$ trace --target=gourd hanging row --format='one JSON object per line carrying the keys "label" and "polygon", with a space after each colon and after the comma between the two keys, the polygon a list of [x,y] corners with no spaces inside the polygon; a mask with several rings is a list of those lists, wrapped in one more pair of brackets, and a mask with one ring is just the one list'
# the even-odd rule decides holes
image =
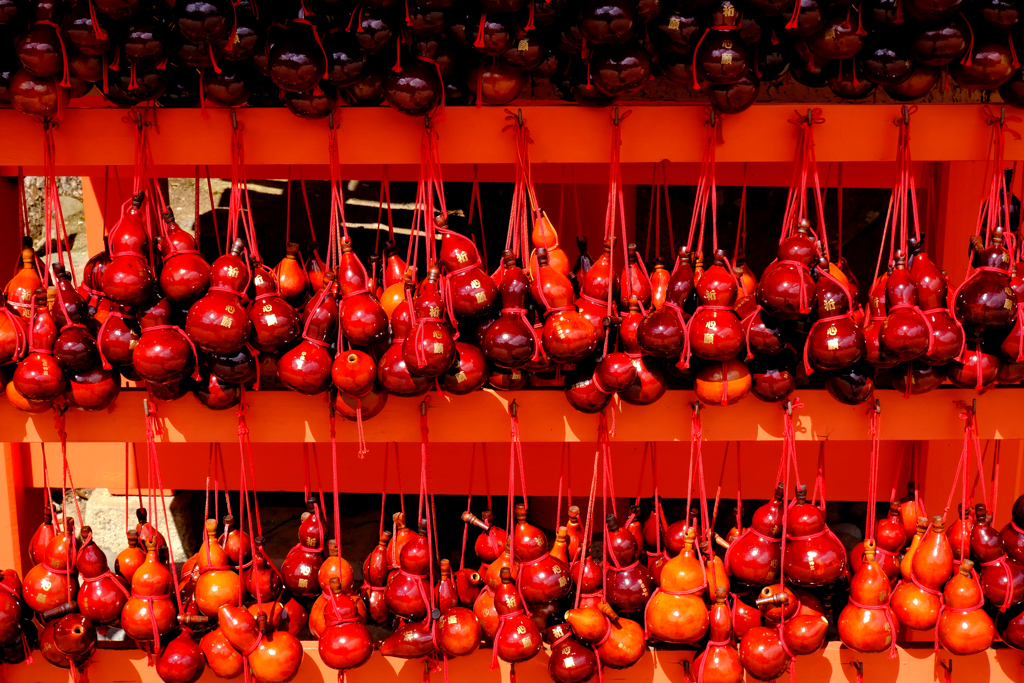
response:
{"label": "gourd hanging row", "polygon": [[[208,667],[218,677],[286,683],[297,675],[305,655],[297,636],[309,628],[324,664],[342,673],[363,666],[378,649],[384,656],[427,660],[428,672],[489,644],[493,669],[501,659],[514,667],[549,648],[548,673],[554,683],[582,683],[600,675],[601,667],[630,668],[661,643],[696,647],[691,670],[698,680],[740,683],[745,673],[758,680],[773,681],[825,644],[832,623],[846,648],[900,656],[894,642],[901,629],[934,631],[935,643],[956,656],[982,653],[998,638],[1011,647],[1024,650],[1024,495],[1014,503],[1011,520],[999,533],[991,523],[997,489],[985,481],[976,412],[963,404],[964,446],[944,511],[929,519],[913,479],[900,500],[893,485],[886,514],[876,520],[881,420],[879,405],[864,422],[871,435],[865,538],[850,555],[825,522],[825,444],[819,450],[813,489],[800,481],[793,419],[801,404],[788,401],[780,412],[784,437],[773,496],[744,523],[739,497],[735,519],[719,520],[721,486],[711,501],[705,483],[700,403],[693,405],[685,519],[669,521],[657,486],[658,445],[646,444],[640,475],[650,460],[652,497],[617,511],[611,441],[602,418],[586,511],[559,496],[553,540],[531,517],[519,430],[520,412],[512,402],[508,516],[502,525],[491,510],[462,512],[466,533],[457,570],[449,548],[438,548],[436,528],[460,521],[436,517],[431,491],[427,401],[421,411],[420,483],[417,510],[389,510],[385,469],[378,541],[358,570],[339,553],[343,538],[337,482],[340,454],[332,437],[333,529],[324,492],[311,487],[310,470],[320,471],[316,450],[304,449],[307,503],[294,545],[279,568],[266,553],[244,411],[239,412],[241,474],[238,509],[220,517],[219,481],[226,468],[219,446],[210,449],[205,524],[199,549],[178,570],[159,521],[168,532],[166,507],[139,495],[136,525],[127,525],[130,496],[126,495],[126,544],[111,569],[87,526],[78,535],[78,508],[55,514],[53,500],[46,500],[43,522],[29,541],[32,567],[21,582],[15,570],[0,571],[0,665],[24,662],[36,646],[47,663],[70,670],[74,681],[85,681],[99,632],[118,625],[148,655],[165,683],[194,683]],[[157,491],[162,484],[155,432],[157,415],[148,409],[148,486]],[[478,458],[475,448],[468,468],[469,508]],[[65,491],[75,486],[62,448]],[[918,476],[918,451],[911,449],[910,476]],[[959,511],[948,519],[959,488]],[[737,444],[736,471],[744,472]],[[50,492],[45,458],[44,483]]]}
{"label": "gourd hanging row", "polygon": [[[89,260],[79,284],[65,260],[66,245],[39,257],[26,245],[0,308],[0,375],[9,401],[23,411],[42,412],[63,404],[98,411],[114,402],[124,380],[142,385],[157,400],[176,400],[188,392],[213,410],[237,405],[244,388],[283,386],[308,395],[330,391],[342,416],[362,421],[380,413],[390,395],[417,396],[434,389],[463,395],[487,385],[500,391],[536,386],[563,386],[570,405],[584,412],[600,412],[615,394],[634,406],[656,402],[668,388],[693,388],[705,403],[729,405],[752,393],[762,401],[784,401],[797,386],[823,386],[841,403],[868,401],[876,385],[891,386],[911,396],[946,383],[979,390],[1024,379],[1024,275],[1002,162],[1007,121],[991,118],[993,175],[980,207],[969,272],[955,289],[924,253],[909,149],[910,115],[898,125],[898,168],[875,278],[863,307],[860,287],[835,245],[831,251],[813,148],[813,128],[827,124],[813,113],[793,119],[798,151],[776,259],[758,278],[744,263],[741,239],[731,257],[719,239],[716,206],[715,154],[723,118],[711,119],[689,234],[669,270],[660,258],[650,275],[635,245],[627,244],[619,151],[629,114],[613,122],[604,248],[592,262],[584,238],[574,266],[532,187],[529,129],[511,116],[519,166],[504,255],[498,269],[488,274],[463,216],[446,211],[437,131],[425,128],[418,203],[405,259],[389,239],[367,269],[349,239],[340,176],[333,172],[330,237],[325,262],[315,244],[305,264],[296,243],[273,269],[262,261],[245,179],[243,125],[232,131],[233,173],[225,253],[207,265],[192,235],[181,229],[149,174],[148,123],[138,114],[135,192],[108,233],[106,249]],[[47,234],[66,240],[55,182],[52,130],[46,128]],[[337,129],[328,130],[333,170],[339,167]],[[427,266],[423,279],[414,267],[422,243]],[[705,267],[705,240],[710,243],[712,264]]]}

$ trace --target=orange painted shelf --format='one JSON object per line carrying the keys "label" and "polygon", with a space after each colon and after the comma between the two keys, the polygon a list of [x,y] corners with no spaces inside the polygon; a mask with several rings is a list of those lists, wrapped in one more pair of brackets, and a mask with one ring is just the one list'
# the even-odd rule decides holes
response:
{"label": "orange painted shelf", "polygon": [[[430,396],[430,437],[435,442],[468,443],[508,440],[508,404],[514,399],[519,407],[523,442],[597,442],[598,416],[582,414],[569,406],[561,390],[534,390],[507,393],[485,390],[466,396]],[[960,440],[964,430],[955,401],[978,401],[981,439],[1024,439],[1024,420],[1005,419],[1024,408],[1024,391],[1012,388],[991,390],[980,396],[970,390],[943,388],[908,399],[896,391],[876,391],[884,413],[882,440]],[[324,395],[310,397],[287,391],[248,392],[247,420],[252,442],[329,442],[328,408]],[[689,419],[694,393],[675,389],[653,404],[643,407],[614,402],[615,442],[689,441]],[[868,405],[848,406],[838,403],[824,389],[795,392],[803,406],[795,410],[797,440],[868,441]],[[69,442],[146,441],[143,401],[147,395],[144,390],[124,390],[111,408],[98,414],[71,410],[66,415]],[[708,441],[779,441],[782,437],[781,407],[749,397],[730,407],[706,406],[703,418],[704,439]],[[158,404],[158,415],[163,432],[158,438],[163,443],[233,442],[237,439],[237,421],[235,409],[215,413],[188,396],[173,402]],[[418,442],[421,398],[391,397],[381,414],[364,422],[366,442]],[[52,414],[27,415],[5,402],[0,403],[0,442],[59,442]],[[340,419],[339,440],[350,443],[356,440],[355,424]]]}
{"label": "orange painted shelf", "polygon": [[[562,164],[577,164],[581,182],[606,182],[610,135],[610,110],[566,105],[530,105],[521,107],[535,142],[531,154],[539,182],[558,181]],[[341,109],[339,136],[344,178],[379,178],[381,165],[388,165],[395,180],[417,169],[423,121],[384,107]],[[702,155],[702,128],[707,116],[705,106],[657,102],[618,107],[632,112],[624,124],[622,159],[627,181],[650,182],[650,163],[665,160],[699,165]],[[246,162],[250,177],[284,177],[287,165],[300,166],[327,177],[327,120],[305,121],[282,109],[241,108],[236,115],[245,132]],[[157,176],[193,176],[196,165],[209,165],[215,174],[225,174],[230,166],[231,120],[227,109],[210,109],[206,120],[198,109],[157,109],[151,147]],[[136,127],[123,108],[70,108],[54,133],[58,174],[102,175],[105,166],[132,167]],[[816,153],[819,162],[890,163],[895,159],[897,130],[892,121],[902,113],[900,105],[818,104],[825,122],[816,127]],[[718,148],[718,164],[775,163],[787,165],[777,184],[786,184],[797,132],[790,119],[807,111],[806,105],[764,103],[724,120],[724,143]],[[913,116],[912,155],[915,161],[985,161],[991,133],[980,105],[921,105]],[[473,165],[503,165],[510,180],[515,160],[514,136],[504,131],[506,113],[504,107],[451,107],[436,126],[442,142],[442,164],[471,169]],[[0,151],[0,174],[14,176],[19,165],[32,174],[42,169],[42,124],[14,110],[0,110],[0,130],[6,131]],[[1006,160],[1024,159],[1024,142],[1008,135]],[[891,185],[891,175],[875,169],[881,186]],[[585,174],[598,169],[592,181]]]}
{"label": "orange painted shelf", "polygon": [[[831,641],[819,652],[797,658],[796,677],[785,674],[777,680],[781,683],[797,680],[818,683],[825,681],[856,683],[857,673],[854,662],[863,663],[864,681],[920,683],[943,680],[944,671],[937,662],[952,663],[952,683],[984,681],[1018,681],[1024,673],[1020,652],[1006,648],[991,649],[981,654],[959,657],[943,651],[936,655],[931,645],[898,648],[897,658],[890,659],[884,654],[859,654]],[[653,650],[636,665],[626,670],[604,669],[604,680],[610,683],[622,681],[653,683],[693,683],[684,664],[691,661],[695,653],[676,650]],[[87,669],[89,680],[107,682],[160,683],[155,669],[147,666],[145,655],[135,650],[97,650]],[[346,674],[346,679],[352,683],[422,683],[424,679],[424,660],[405,660],[374,654],[367,664]],[[467,657],[449,660],[448,680],[452,683],[496,683],[509,680],[509,665],[502,661],[496,670],[491,670],[491,649],[482,649]],[[32,665],[4,665],[3,672],[8,683],[64,683],[69,680],[67,671],[51,666],[37,655]],[[305,683],[336,683],[338,674],[320,661],[315,642],[304,642],[305,656],[296,679]],[[548,657],[546,649],[531,661],[515,666],[518,680],[530,683],[548,681],[546,669]],[[214,683],[219,680],[208,670],[198,683]],[[431,674],[432,681],[444,681],[442,671]]]}

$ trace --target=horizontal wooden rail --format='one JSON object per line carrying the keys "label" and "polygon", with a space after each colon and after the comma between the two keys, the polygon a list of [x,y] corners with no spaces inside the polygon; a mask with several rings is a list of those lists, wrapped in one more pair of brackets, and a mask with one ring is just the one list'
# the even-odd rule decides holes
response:
{"label": "horizontal wooden rail", "polygon": [[[505,393],[487,390],[466,396],[429,396],[429,419],[431,439],[438,442],[471,443],[509,440],[508,404],[514,399],[518,404],[524,442],[597,442],[599,417],[574,411],[560,390],[529,390]],[[1024,439],[1024,389],[995,389],[979,396],[975,391],[945,388],[908,399],[896,391],[875,392],[883,409],[882,440],[945,440],[962,438],[963,426],[956,403],[977,400],[981,439]],[[328,407],[324,396],[310,397],[287,391],[248,392],[247,422],[252,442],[329,442]],[[648,407],[614,402],[614,440],[632,442],[690,440],[690,404],[696,400],[694,393],[678,389]],[[868,405],[848,406],[836,402],[825,390],[797,391],[801,404],[794,411],[797,440],[868,441]],[[70,410],[66,415],[69,442],[146,441],[143,401],[147,395],[143,390],[124,390],[110,409],[99,414]],[[731,407],[705,406],[703,432],[706,441],[776,441],[782,439],[782,409],[749,396]],[[173,402],[159,403],[157,412],[162,432],[157,438],[163,443],[236,441],[238,424],[235,410],[212,412],[188,395]],[[367,442],[419,442],[419,410],[424,399],[391,397],[381,414],[363,423]],[[0,442],[59,442],[52,413],[24,414],[5,402],[0,402]],[[343,421],[338,438],[344,442],[356,441],[355,423]]]}
{"label": "horizontal wooden rail", "polygon": [[[920,683],[944,679],[942,666],[952,661],[952,683],[987,681],[998,683],[1017,682],[1024,673],[1020,652],[1006,648],[990,649],[980,654],[961,657],[944,652],[935,653],[930,645],[898,649],[897,657],[889,659],[886,654],[860,654],[832,642],[818,652],[797,658],[796,675],[783,674],[778,683],[788,683],[798,679],[803,681],[849,683],[858,681],[854,662],[862,663],[865,681]],[[623,670],[604,669],[604,680],[610,683],[689,683],[693,681],[682,663],[692,661],[694,653],[676,650],[660,650],[649,653],[634,667]],[[148,666],[144,654],[135,650],[100,650],[95,653],[86,670],[91,681],[160,683],[155,668]],[[345,679],[353,683],[424,683],[424,661],[387,658],[375,653],[364,666],[348,672]],[[453,683],[498,683],[509,680],[509,664],[501,662],[498,669],[490,670],[491,650],[483,649],[467,657],[449,660],[447,680]],[[68,672],[49,665],[37,652],[32,665],[4,665],[4,674],[8,683],[67,683]],[[337,672],[327,667],[319,658],[316,642],[305,642],[305,657],[294,683],[337,683]],[[546,670],[548,655],[546,649],[532,660],[515,666],[518,680],[539,683],[549,681]],[[208,669],[198,683],[215,683],[220,680]],[[436,671],[431,680],[441,681],[443,674]]]}
{"label": "horizontal wooden rail", "polygon": [[[610,141],[610,110],[565,105],[536,105],[521,108],[533,138],[531,157],[536,166],[607,164]],[[230,166],[231,122],[228,109],[210,109],[206,120],[198,109],[159,109],[150,139],[156,175],[193,175],[196,164],[222,168]],[[706,108],[695,104],[639,104],[619,107],[632,113],[623,123],[622,164],[648,164],[662,161],[698,163],[702,157]],[[109,108],[69,108],[54,133],[57,173],[101,174],[104,166],[132,166],[136,126],[124,110]],[[418,167],[423,121],[384,107],[342,109],[339,136],[344,177],[356,177],[345,170],[371,170],[386,164],[397,169]],[[275,174],[292,164],[327,168],[327,122],[300,120],[285,109],[237,109],[237,118],[245,133],[245,160],[251,177],[259,177],[258,167],[276,167]],[[897,134],[893,121],[902,114],[899,105],[820,104],[822,123],[814,125],[818,162],[890,162],[895,159]],[[991,132],[982,105],[921,105],[912,117],[911,151],[916,162],[986,160]],[[724,141],[718,150],[718,163],[792,162],[798,129],[790,120],[806,114],[806,105],[765,103],[724,120]],[[515,148],[502,107],[451,107],[436,125],[441,141],[442,163],[466,166],[515,163]],[[43,165],[43,125],[13,109],[0,112],[0,129],[5,130],[5,143],[0,150],[0,169],[9,176],[19,165],[32,174]],[[1024,142],[1008,135],[1006,160],[1024,159]]]}

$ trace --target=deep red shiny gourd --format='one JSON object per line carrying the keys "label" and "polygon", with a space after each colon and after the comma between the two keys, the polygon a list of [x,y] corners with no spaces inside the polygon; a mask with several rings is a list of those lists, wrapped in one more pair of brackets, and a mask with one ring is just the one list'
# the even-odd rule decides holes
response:
{"label": "deep red shiny gourd", "polygon": [[726,553],[725,562],[731,576],[739,582],[756,586],[762,586],[772,582],[778,575],[778,566],[781,559],[781,548],[778,540],[781,535],[782,508],[784,493],[781,483],[776,489],[774,498],[755,512],[750,526],[759,533],[755,534],[746,529],[737,540],[732,543]]}
{"label": "deep red shiny gourd", "polygon": [[253,332],[251,342],[259,351],[273,352],[286,347],[299,337],[302,323],[297,312],[280,294],[277,276],[268,268],[261,264],[256,266],[253,278],[256,294],[253,304],[249,310],[249,318]]}
{"label": "deep red shiny gourd", "polygon": [[408,370],[412,375],[429,378],[438,376],[450,368],[455,358],[455,345],[451,333],[444,320],[445,314],[444,302],[439,287],[440,269],[435,265],[428,268],[427,277],[413,303],[413,324],[402,347],[402,356]]}
{"label": "deep red shiny gourd", "polygon": [[489,326],[482,339],[481,348],[486,358],[500,367],[511,368],[521,367],[535,357],[537,351],[533,328],[527,317],[527,305],[526,300],[529,292],[530,282],[524,270],[516,266],[513,252],[507,251],[503,254],[504,264],[504,271],[499,289],[501,298],[501,313],[498,319]]}
{"label": "deep red shiny gourd", "polygon": [[636,371],[636,379],[618,394],[625,401],[634,405],[645,405],[655,402],[663,396],[668,387],[668,380],[660,360],[643,355],[638,338],[638,330],[645,318],[640,314],[635,296],[633,297],[627,315],[623,318],[620,330],[621,339],[624,353],[630,358]]}
{"label": "deep red shiny gourd", "polygon": [[329,350],[331,342],[335,339],[338,321],[338,311],[336,298],[334,293],[336,288],[333,273],[328,273],[324,287],[319,294],[308,302],[305,311],[305,322],[300,343],[282,355],[278,365],[279,378],[285,386],[301,393],[311,395],[323,392],[331,383],[332,360]]}
{"label": "deep red shiny gourd", "polygon": [[251,324],[241,298],[249,283],[250,269],[241,256],[244,249],[244,242],[236,240],[229,253],[219,257],[212,266],[208,293],[191,306],[187,315],[185,331],[199,349],[212,353],[228,354],[236,351],[246,343],[251,329]]}
{"label": "deep red shiny gourd", "polygon": [[[595,327],[599,336],[604,333],[603,320],[607,315],[607,302],[610,292],[613,302],[617,300],[619,282],[612,269],[612,252],[615,242],[614,236],[605,239],[602,255],[583,272],[576,275],[579,291],[579,297],[576,302],[577,308]],[[535,267],[537,276],[540,269],[531,262],[531,273]],[[582,247],[585,251],[585,238]]]}
{"label": "deep red shiny gourd", "polygon": [[700,306],[689,322],[688,335],[689,350],[695,356],[708,360],[722,361],[736,356],[743,344],[744,337],[740,319],[733,308],[738,290],[735,279],[725,266],[724,251],[716,252],[714,264],[704,272],[696,287]]}
{"label": "deep red shiny gourd", "polygon": [[498,287],[483,269],[478,251],[474,243],[462,235],[447,229],[448,223],[440,215],[434,219],[442,235],[438,251],[438,260],[445,274],[445,294],[457,319],[478,317],[485,314],[494,308],[498,297]]}
{"label": "deep red shiny gourd", "polygon": [[809,235],[809,224],[803,219],[794,234],[780,244],[778,250],[778,260],[767,268],[758,284],[756,294],[758,303],[772,316],[785,320],[796,320],[810,313],[816,303],[816,291],[814,282],[810,274],[809,267],[817,258],[816,247],[813,240]]}
{"label": "deep red shiny gourd", "polygon": [[686,332],[683,309],[689,302],[695,291],[694,275],[691,257],[684,245],[680,250],[666,287],[664,303],[662,307],[648,313],[638,328],[637,337],[640,346],[647,352],[658,357],[673,358],[681,354]]}
{"label": "deep red shiny gourd", "polygon": [[132,352],[132,364],[139,376],[146,381],[163,384],[179,380],[185,378],[193,368],[194,352],[187,338],[180,329],[172,325],[172,309],[168,299],[159,299],[144,309],[139,309],[138,318],[142,333]]}
{"label": "deep red shiny gourd", "polygon": [[971,241],[975,255],[972,263],[977,269],[958,290],[954,303],[954,309],[957,316],[971,333],[980,334],[1007,327],[1014,321],[1016,314],[1016,295],[1010,286],[1009,265],[1010,261],[1008,252],[1004,245],[1003,228],[997,227],[993,232],[990,245],[986,246],[978,238]]}
{"label": "deep red shiny gourd", "polygon": [[145,194],[141,192],[130,200],[119,221],[112,230],[108,239],[111,261],[103,272],[100,283],[103,293],[117,304],[128,306],[133,306],[141,304],[151,297],[156,281],[148,260],[148,237],[143,227],[141,209]]}
{"label": "deep red shiny gourd", "polygon": [[64,390],[66,377],[64,372],[53,357],[53,351],[57,338],[57,328],[53,318],[46,306],[46,293],[41,289],[35,291],[35,305],[28,335],[28,352],[18,364],[13,374],[11,382],[15,390],[28,401],[45,401],[57,398]]}
{"label": "deep red shiny gourd", "polygon": [[159,244],[163,262],[159,277],[160,288],[166,298],[180,304],[192,303],[203,295],[210,284],[210,268],[199,252],[194,238],[178,226],[170,209],[166,210],[164,217],[166,234]]}
{"label": "deep red shiny gourd", "polygon": [[342,304],[340,319],[343,332],[351,344],[364,347],[371,346],[386,337],[388,326],[388,318],[382,307],[368,288],[368,278],[365,268],[352,250],[351,241],[347,238],[342,238],[342,252],[338,272],[338,282]]}
{"label": "deep red shiny gourd", "polygon": [[897,361],[907,361],[922,356],[929,350],[929,335],[923,315],[918,307],[918,294],[913,278],[907,269],[904,254],[897,252],[894,269],[886,282],[886,295],[888,315],[879,330],[880,352]]}

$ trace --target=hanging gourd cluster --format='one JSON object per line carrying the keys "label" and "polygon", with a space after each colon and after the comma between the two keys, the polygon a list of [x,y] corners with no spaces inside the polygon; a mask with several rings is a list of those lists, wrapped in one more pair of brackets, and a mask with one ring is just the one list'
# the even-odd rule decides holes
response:
{"label": "hanging gourd cluster", "polygon": [[960,89],[998,91],[1005,102],[1024,106],[1024,83],[1014,44],[1020,33],[1019,8],[1011,0],[749,0],[479,0],[300,0],[191,2],[179,0],[0,0],[0,22],[6,27],[0,95],[21,112],[57,118],[70,98],[85,96],[96,86],[108,100],[122,107],[153,100],[167,106],[284,106],[305,119],[324,117],[336,106],[388,104],[406,113],[424,116],[441,102],[505,104],[530,91],[531,79],[550,79],[558,98],[599,107],[636,92],[656,75],[704,93],[716,109],[733,114],[752,105],[762,85],[790,78],[810,88],[827,88],[839,98],[855,100],[871,96],[879,85],[891,99],[907,103],[949,86],[950,77]]}
{"label": "hanging gourd cluster", "polygon": [[[898,654],[895,637],[902,631],[933,631],[936,644],[957,656],[984,652],[998,636],[1012,648],[1024,648],[1024,495],[1013,504],[1012,520],[997,532],[989,506],[967,494],[972,460],[982,461],[974,413],[965,407],[965,443],[952,492],[963,482],[959,514],[947,522],[948,510],[929,519],[913,480],[904,499],[891,501],[886,515],[875,522],[874,490],[870,491],[866,538],[849,554],[824,521],[823,458],[812,498],[797,477],[792,417],[787,416],[779,481],[770,500],[756,509],[747,527],[738,508],[735,526],[722,537],[715,532],[718,500],[711,517],[704,487],[698,409],[690,467],[697,467],[699,485],[686,518],[669,522],[657,493],[642,509],[639,495],[620,525],[613,507],[602,522],[592,493],[586,514],[572,504],[553,538],[530,521],[526,503],[514,504],[503,529],[490,511],[461,514],[468,531],[459,570],[438,549],[433,507],[421,482],[418,530],[409,527],[404,512],[395,512],[385,529],[383,501],[379,541],[362,563],[362,577],[339,553],[340,522],[336,514],[331,540],[322,496],[310,495],[295,544],[279,567],[265,553],[257,506],[245,523],[231,514],[206,520],[200,549],[177,570],[165,539],[142,506],[112,569],[86,526],[78,533],[72,514],[54,515],[50,504],[28,547],[33,566],[21,582],[15,570],[0,571],[0,665],[21,663],[35,647],[48,663],[71,671],[74,682],[85,681],[100,629],[117,626],[155,661],[156,672],[165,683],[195,683],[207,667],[218,677],[285,683],[297,676],[304,650],[296,635],[309,627],[324,665],[343,673],[366,664],[376,649],[385,656],[428,660],[428,671],[489,644],[493,662],[522,663],[548,649],[547,671],[554,683],[585,683],[606,667],[625,670],[641,660],[652,645],[675,644],[696,651],[690,669],[693,680],[739,683],[745,675],[771,682],[824,645],[831,629],[854,652]],[[879,414],[872,417],[872,490],[877,480]],[[593,476],[611,482],[610,446],[604,441],[604,472]],[[250,508],[243,482],[241,516]],[[982,482],[981,501],[996,493]],[[467,546],[480,562],[466,562]]]}
{"label": "hanging gourd cluster", "polygon": [[[863,307],[858,283],[839,254],[830,251],[813,143],[813,127],[826,124],[812,112],[793,119],[799,151],[776,258],[758,278],[743,262],[741,242],[731,260],[717,239],[714,158],[722,117],[708,122],[704,164],[688,236],[668,268],[660,258],[650,272],[626,234],[618,155],[629,112],[614,123],[605,244],[594,262],[583,238],[573,266],[548,215],[537,203],[530,169],[528,128],[512,117],[519,162],[504,256],[496,271],[487,272],[463,215],[445,209],[436,132],[426,127],[418,200],[405,258],[389,239],[367,269],[348,236],[340,178],[333,178],[330,240],[325,263],[314,244],[306,261],[296,243],[273,269],[261,261],[241,163],[236,163],[224,254],[207,264],[192,235],[180,228],[148,175],[147,126],[140,124],[136,192],[109,233],[105,250],[88,260],[80,284],[64,266],[63,248],[40,259],[28,245],[0,306],[0,375],[9,401],[23,411],[40,412],[66,404],[86,411],[111,406],[126,379],[141,384],[158,400],[175,400],[190,392],[210,409],[237,406],[245,388],[277,383],[305,395],[331,393],[338,412],[359,423],[381,412],[389,396],[419,396],[436,389],[460,396],[488,386],[504,392],[529,386],[561,387],[573,408],[593,414],[604,409],[616,393],[627,404],[655,403],[670,388],[692,388],[704,403],[729,405],[751,393],[765,401],[782,402],[799,386],[823,386],[839,401],[854,405],[870,399],[878,381],[911,396],[946,383],[978,390],[1024,378],[1024,277],[1015,233],[1008,231],[1010,203],[1002,163],[1007,120],[993,117],[993,175],[971,243],[972,264],[955,290],[922,249],[909,144],[909,114],[898,124],[898,170],[878,260],[889,267],[876,273]],[[51,177],[46,201],[59,219],[59,197]],[[332,169],[338,169],[338,131],[329,130]],[[243,159],[241,126],[232,132],[235,159]],[[416,268],[421,244],[428,264],[422,278]],[[52,134],[47,130],[47,158],[52,166]]]}

